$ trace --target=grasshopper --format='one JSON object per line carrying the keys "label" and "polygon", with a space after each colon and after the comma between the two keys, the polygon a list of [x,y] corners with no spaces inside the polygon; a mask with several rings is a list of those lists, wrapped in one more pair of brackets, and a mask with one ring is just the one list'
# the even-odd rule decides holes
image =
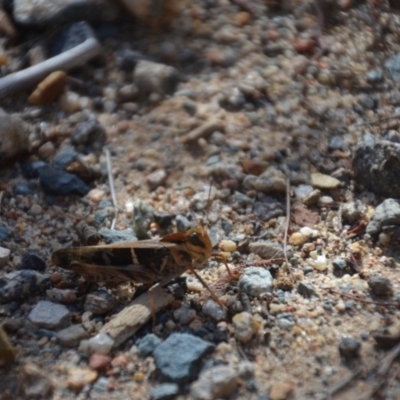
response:
{"label": "grasshopper", "polygon": [[218,298],[196,271],[207,263],[212,254],[212,246],[210,238],[202,226],[189,229],[185,232],[172,233],[160,239],[145,240],[134,242],[125,242],[106,245],[87,246],[74,248],[57,249],[52,255],[52,262],[56,265],[80,274],[88,280],[115,283],[130,281],[150,286],[150,291],[157,286],[163,286],[189,269],[210,293],[212,297],[219,305],[223,307]]}

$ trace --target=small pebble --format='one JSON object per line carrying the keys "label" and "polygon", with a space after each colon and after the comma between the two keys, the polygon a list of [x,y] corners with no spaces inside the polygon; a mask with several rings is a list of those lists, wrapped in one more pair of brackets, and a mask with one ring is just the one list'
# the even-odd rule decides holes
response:
{"label": "small pebble", "polygon": [[40,205],[36,204],[34,204],[30,209],[30,214],[36,216],[41,214],[42,212],[42,207]]}
{"label": "small pebble", "polygon": [[326,189],[334,189],[340,186],[340,181],[335,178],[331,177],[328,175],[323,174],[319,173],[315,173],[311,174],[311,185],[315,188],[328,190]]}
{"label": "small pebble", "polygon": [[83,340],[80,342],[79,351],[89,354],[97,353],[106,355],[109,354],[114,344],[114,340],[107,335],[108,334],[100,333],[88,340]]}
{"label": "small pebble", "polygon": [[235,315],[232,319],[233,324],[235,329],[235,336],[240,342],[245,343],[249,342],[254,336],[258,331],[260,327],[260,323],[257,321],[255,319],[252,315],[247,312],[242,312]]}
{"label": "small pebble", "polygon": [[291,235],[289,238],[289,244],[296,246],[302,246],[308,239],[309,238],[305,235],[299,232],[296,232],[292,234]]}
{"label": "small pebble", "polygon": [[96,381],[98,376],[98,372],[88,368],[73,368],[68,371],[68,375],[67,384],[69,388],[77,392],[81,391],[83,387]]}
{"label": "small pebble", "polygon": [[111,357],[107,356],[108,355],[94,353],[90,356],[89,363],[89,367],[94,370],[99,371],[104,371],[110,367],[111,363]]}
{"label": "small pebble", "polygon": [[220,249],[224,252],[227,252],[232,253],[237,250],[237,244],[234,242],[230,240],[221,240],[219,244]]}
{"label": "small pebble", "polygon": [[98,203],[103,199],[105,195],[105,191],[100,189],[95,188],[95,189],[90,190],[87,195],[88,199],[94,202],[94,203]]}
{"label": "small pebble", "polygon": [[341,341],[339,345],[339,350],[340,354],[344,359],[349,360],[359,357],[359,355],[361,348],[361,342],[358,341],[354,339],[348,337],[344,337]]}
{"label": "small pebble", "polygon": [[75,324],[68,327],[57,332],[57,338],[61,346],[68,347],[75,347],[79,345],[80,341],[89,338],[89,333],[85,330],[81,324]]}
{"label": "small pebble", "polygon": [[292,399],[293,396],[295,391],[294,392],[294,387],[292,383],[286,382],[277,382],[272,384],[270,390],[269,395],[269,399],[272,400],[288,400]]}
{"label": "small pebble", "polygon": [[272,293],[272,285],[273,279],[271,274],[268,270],[261,267],[247,267],[239,279],[238,284],[239,289],[244,292],[251,296],[255,297],[260,295],[264,293]]}
{"label": "small pebble", "polygon": [[150,191],[152,191],[165,184],[167,177],[168,177],[166,172],[164,169],[160,169],[153,172],[149,175],[147,176],[146,180],[149,186]]}
{"label": "small pebble", "polygon": [[303,281],[298,284],[297,289],[298,293],[302,295],[304,297],[308,297],[317,296],[318,298],[318,295],[314,287],[311,283]]}
{"label": "small pebble", "polygon": [[173,316],[174,314],[174,319],[180,324],[185,325],[189,324],[196,316],[196,312],[195,310],[184,305],[174,311]]}
{"label": "small pebble", "polygon": [[381,276],[374,275],[374,276],[369,277],[367,281],[369,287],[371,291],[374,295],[379,296],[385,297],[394,295],[393,294],[393,289],[392,284],[388,278]]}
{"label": "small pebble", "polygon": [[238,384],[237,373],[232,367],[222,365],[213,367],[205,371],[196,382],[191,385],[190,392],[191,397],[195,400],[210,400],[228,398],[237,390]]}
{"label": "small pebble", "polygon": [[11,252],[9,249],[2,247],[0,247],[0,266],[4,266],[8,263]]}
{"label": "small pebble", "polygon": [[305,197],[304,196],[303,202],[305,205],[310,206],[317,204],[319,200],[321,195],[321,191],[318,189],[314,189],[310,194]]}
{"label": "small pebble", "polygon": [[225,309],[224,309],[213,300],[209,300],[203,305],[202,310],[203,314],[211,318],[215,321],[217,322],[225,320],[227,316],[226,313]]}

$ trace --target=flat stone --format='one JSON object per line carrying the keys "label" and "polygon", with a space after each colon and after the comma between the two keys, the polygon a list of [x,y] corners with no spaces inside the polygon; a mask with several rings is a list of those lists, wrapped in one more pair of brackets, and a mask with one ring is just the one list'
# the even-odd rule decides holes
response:
{"label": "flat stone", "polygon": [[179,387],[177,384],[173,383],[166,383],[157,386],[151,389],[149,393],[149,396],[151,400],[171,400],[175,399],[179,392]]}
{"label": "flat stone", "polygon": [[28,317],[30,321],[40,327],[48,329],[58,329],[66,327],[70,324],[70,314],[67,308],[63,305],[50,302],[50,301],[43,300],[38,303],[30,313]]}
{"label": "flat stone", "polygon": [[155,359],[156,364],[161,374],[166,380],[178,383],[184,383],[193,378],[200,366],[200,362],[203,357],[208,354],[214,349],[214,345],[195,336],[184,333],[174,333],[156,348],[153,354]]}
{"label": "flat stone", "polygon": [[88,368],[73,368],[68,371],[68,376],[67,383],[69,388],[78,392],[81,391],[83,387],[96,381],[98,376],[98,372]]}
{"label": "flat stone", "polygon": [[284,254],[282,246],[276,243],[269,241],[260,241],[254,242],[249,244],[249,251],[257,255],[265,260],[280,258],[284,258]]}
{"label": "flat stone", "polygon": [[60,344],[65,347],[75,347],[79,345],[80,341],[89,337],[88,333],[81,324],[76,324],[59,331],[56,336]]}
{"label": "flat stone", "polygon": [[321,189],[334,189],[338,187],[339,187],[341,182],[339,180],[328,175],[323,174],[319,173],[314,173],[312,174],[311,175],[311,184],[314,188]]}

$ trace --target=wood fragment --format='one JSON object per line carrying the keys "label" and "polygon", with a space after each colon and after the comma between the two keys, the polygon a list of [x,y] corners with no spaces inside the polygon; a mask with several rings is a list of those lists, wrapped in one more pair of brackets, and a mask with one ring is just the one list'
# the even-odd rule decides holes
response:
{"label": "wood fragment", "polygon": [[211,120],[206,122],[191,131],[182,138],[182,143],[185,144],[193,143],[201,138],[205,139],[209,137],[213,133],[223,128],[220,122],[214,119]]}
{"label": "wood fragment", "polygon": [[3,99],[15,93],[30,88],[38,83],[51,73],[58,70],[66,71],[78,66],[82,65],[89,60],[101,53],[101,45],[94,37],[90,37],[75,47],[64,52],[41,63],[17,72],[8,75],[0,79],[0,99]]}
{"label": "wood fragment", "polygon": [[31,94],[28,99],[28,103],[35,105],[44,105],[49,104],[56,100],[60,96],[64,90],[65,86],[67,82],[67,74],[63,71],[55,71],[47,76],[44,80],[43,79]]}
{"label": "wood fragment", "polygon": [[77,233],[79,237],[85,245],[92,246],[99,244],[102,238],[101,236],[94,227],[90,226],[83,220],[81,220],[75,227]]}
{"label": "wood fragment", "polygon": [[144,325],[151,319],[152,315],[151,307],[153,306],[154,312],[158,312],[170,304],[175,299],[172,295],[166,292],[160,286],[150,292],[148,291],[140,296],[116,315],[107,323],[103,327],[99,332],[109,335],[114,341],[114,347],[117,347],[133,335]]}

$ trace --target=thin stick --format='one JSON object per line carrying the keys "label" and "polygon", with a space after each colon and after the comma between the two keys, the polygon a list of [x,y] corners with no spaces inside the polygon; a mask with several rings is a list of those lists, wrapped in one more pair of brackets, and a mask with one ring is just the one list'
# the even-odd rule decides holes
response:
{"label": "thin stick", "polygon": [[399,303],[395,302],[380,302],[372,300],[363,299],[355,295],[348,294],[338,291],[335,290],[331,288],[328,290],[335,294],[337,294],[343,297],[347,298],[360,302],[360,303],[371,304],[378,306],[388,307],[391,306],[397,307]]}
{"label": "thin stick", "polygon": [[290,181],[288,177],[286,180],[286,223],[284,235],[284,241],[283,246],[284,244],[284,254],[285,262],[287,263],[288,269],[291,274],[291,270],[289,262],[287,255],[287,248],[288,236],[290,225],[290,211],[291,213],[290,206]]}
{"label": "thin stick", "polygon": [[213,291],[208,285],[202,278],[195,270],[193,267],[189,269],[191,270],[191,271],[202,284],[209,292],[214,301],[222,308],[225,309],[225,307],[218,298]]}
{"label": "thin stick", "polygon": [[400,343],[399,343],[392,349],[390,351],[380,362],[380,366],[377,372],[380,376],[386,375],[392,363],[397,357],[400,353]]}
{"label": "thin stick", "polygon": [[111,194],[112,202],[114,209],[114,218],[111,225],[111,229],[115,229],[115,226],[117,221],[119,209],[117,202],[114,186],[114,181],[112,173],[112,169],[111,158],[109,149],[106,148],[105,151],[107,166],[108,177],[110,190]]}
{"label": "thin stick", "polygon": [[66,71],[83,64],[92,58],[100,54],[101,50],[101,45],[94,37],[90,37],[80,44],[58,55],[26,69],[10,74],[0,79],[0,99],[3,99],[17,92],[30,88],[38,83],[51,73],[58,70]]}
{"label": "thin stick", "polygon": [[319,400],[330,400],[332,397],[343,389],[359,376],[362,371],[363,371],[363,367],[360,366],[348,377],[330,390],[329,391],[328,393],[319,398]]}

